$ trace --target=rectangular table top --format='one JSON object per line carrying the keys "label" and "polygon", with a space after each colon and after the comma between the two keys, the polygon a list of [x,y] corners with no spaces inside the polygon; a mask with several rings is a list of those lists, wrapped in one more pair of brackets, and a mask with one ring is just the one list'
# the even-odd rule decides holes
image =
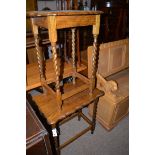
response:
{"label": "rectangular table top", "polygon": [[70,16],[74,15],[72,16],[79,15],[96,15],[104,13],[101,11],[95,11],[89,10],[85,11],[81,10],[62,10],[60,11],[29,11],[26,13],[27,17],[39,17],[54,16]]}

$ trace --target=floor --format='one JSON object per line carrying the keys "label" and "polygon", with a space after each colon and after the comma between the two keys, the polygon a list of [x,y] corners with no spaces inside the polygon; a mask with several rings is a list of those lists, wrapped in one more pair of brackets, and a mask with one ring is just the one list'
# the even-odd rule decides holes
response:
{"label": "floor", "polygon": [[[110,132],[105,129],[96,121],[96,127],[93,135],[92,133],[91,135],[90,131],[83,135],[75,141],[70,144],[61,150],[61,155],[128,155],[129,153],[129,116],[127,116],[119,122],[117,126],[110,131]],[[61,144],[74,135],[82,130],[88,126],[88,125],[81,117],[81,121],[78,121],[77,117],[75,117],[75,118],[68,122],[62,125],[61,125],[60,129],[61,133],[60,138],[60,144]],[[83,111],[83,113],[89,117],[88,112],[86,107]],[[38,94],[38,92],[32,91],[31,94],[33,95]]]}
{"label": "floor", "polygon": [[[67,146],[61,151],[61,155],[128,155],[129,153],[129,118],[128,116],[121,120],[120,122],[114,129],[109,132],[102,127],[97,121],[96,126],[96,128],[94,134],[91,134],[90,131],[85,134],[72,143]],[[60,144],[61,143],[62,143],[68,138],[80,131],[86,127],[87,127],[87,124],[85,124],[82,118],[79,122],[76,117],[74,119],[61,126]],[[85,110],[84,113],[87,114],[87,110]]]}

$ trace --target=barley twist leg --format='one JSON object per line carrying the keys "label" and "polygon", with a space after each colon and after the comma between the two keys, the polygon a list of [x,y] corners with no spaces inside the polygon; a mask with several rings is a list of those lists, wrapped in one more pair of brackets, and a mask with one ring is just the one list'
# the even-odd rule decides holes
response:
{"label": "barley twist leg", "polygon": [[98,35],[94,35],[93,49],[92,58],[92,69],[91,80],[91,84],[90,88],[91,86],[90,90],[90,94],[92,94],[95,87],[95,79],[96,75],[95,77],[96,71],[96,65],[97,51],[97,39]]}
{"label": "barley twist leg", "polygon": [[41,47],[39,45],[39,38],[38,34],[34,36],[35,41],[35,45],[37,57],[38,64],[39,66],[39,70],[41,81],[44,81],[45,80],[45,76],[44,63],[43,55]]}
{"label": "barley twist leg", "polygon": [[75,74],[76,70],[75,57],[75,28],[72,28],[72,59],[73,63],[72,61],[73,73],[73,84],[75,84]]}
{"label": "barley twist leg", "polygon": [[52,43],[52,47],[53,57],[54,66],[56,77],[56,94],[58,105],[60,111],[62,106],[62,101],[60,89],[60,78],[59,80],[60,74],[60,66],[58,64],[57,56],[56,47],[56,43]]}

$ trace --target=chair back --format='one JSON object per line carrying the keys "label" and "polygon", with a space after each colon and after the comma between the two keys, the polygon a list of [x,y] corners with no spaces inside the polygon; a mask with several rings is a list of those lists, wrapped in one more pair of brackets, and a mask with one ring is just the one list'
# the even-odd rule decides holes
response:
{"label": "chair back", "polygon": [[[110,75],[118,72],[124,69],[129,67],[129,39],[122,39],[124,40],[120,40],[107,43],[101,44],[99,48],[99,52],[98,67],[97,72],[103,76],[104,77],[106,77]],[[91,56],[92,58],[92,46],[89,46],[88,49],[88,75],[90,78],[91,71],[91,67],[92,61]]]}

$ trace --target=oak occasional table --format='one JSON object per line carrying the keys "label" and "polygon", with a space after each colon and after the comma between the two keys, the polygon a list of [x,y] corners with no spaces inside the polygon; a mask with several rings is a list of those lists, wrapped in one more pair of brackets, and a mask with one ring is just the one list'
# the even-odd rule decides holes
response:
{"label": "oak occasional table", "polygon": [[[72,142],[85,133],[90,130],[92,134],[95,128],[96,116],[97,105],[99,97],[104,95],[104,92],[97,89],[95,85],[96,70],[97,48],[97,38],[99,33],[100,21],[100,17],[101,11],[82,11],[68,10],[66,11],[35,11],[27,12],[27,16],[31,18],[33,32],[34,36],[38,59],[38,63],[40,76],[40,81],[43,88],[43,93],[32,97],[40,112],[47,121],[47,122],[51,127],[51,133],[54,138],[57,154],[60,154],[60,150]],[[92,65],[92,72],[90,78],[86,77],[78,72],[77,66],[75,44],[75,35],[76,27],[85,26],[89,26],[90,24],[93,28],[93,34],[94,40],[93,44]],[[72,34],[72,67],[67,77],[72,76],[72,82],[68,83],[64,83],[61,86],[61,82],[64,77],[65,65],[62,65],[61,57],[58,58],[58,55],[56,50],[57,34],[57,29],[63,29],[65,28],[71,28]],[[42,57],[41,49],[39,45],[38,28],[43,27],[48,29],[49,37],[50,43],[51,41],[53,60],[54,76],[54,80],[55,86],[54,88],[50,88],[46,80],[44,66],[44,61]],[[59,146],[59,126],[69,120],[77,115],[79,119],[82,118],[90,125],[88,127],[73,137],[63,144]],[[94,104],[92,120],[88,119],[82,112],[82,108],[88,107],[89,104]],[[61,69],[64,68],[64,70]]]}

